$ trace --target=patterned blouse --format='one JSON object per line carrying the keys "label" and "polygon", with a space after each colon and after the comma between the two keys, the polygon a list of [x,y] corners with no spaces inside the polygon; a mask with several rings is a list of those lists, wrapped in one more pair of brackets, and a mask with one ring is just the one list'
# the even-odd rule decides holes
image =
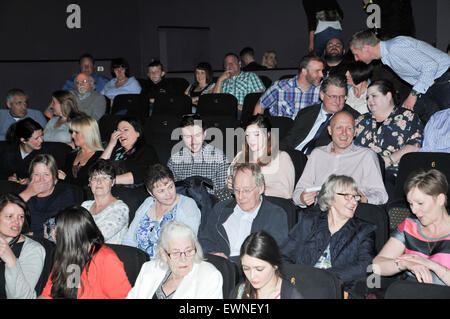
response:
{"label": "patterned blouse", "polygon": [[137,248],[147,252],[152,260],[154,256],[157,248],[157,242],[159,238],[161,233],[161,229],[165,222],[171,220],[175,220],[178,205],[175,205],[170,211],[166,213],[160,221],[156,221],[149,218],[148,214],[144,214],[140,222],[136,233],[136,237],[138,245]]}
{"label": "patterned blouse", "polygon": [[[356,121],[356,136],[354,145],[368,147],[383,156],[387,156],[399,150],[406,145],[413,145],[417,143],[421,146],[423,139],[423,126],[417,115],[413,112],[407,109],[399,107],[395,107],[389,116],[381,123],[377,123],[371,112],[359,116]],[[387,169],[398,171],[398,165],[390,166]]]}

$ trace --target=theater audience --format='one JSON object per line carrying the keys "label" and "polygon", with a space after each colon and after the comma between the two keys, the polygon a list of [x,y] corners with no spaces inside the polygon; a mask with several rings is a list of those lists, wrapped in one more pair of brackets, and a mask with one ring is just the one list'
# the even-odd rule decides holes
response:
{"label": "theater audience", "polygon": [[398,169],[398,164],[402,156],[407,153],[419,151],[423,138],[423,127],[421,122],[416,114],[410,110],[397,106],[397,100],[391,82],[383,80],[377,80],[370,84],[368,90],[368,104],[369,112],[358,117],[356,121],[356,132],[355,145],[359,146],[368,147],[377,153],[381,155],[385,163],[385,183],[388,194],[392,193],[395,187],[395,181]]}
{"label": "theater audience", "polygon": [[30,213],[26,204],[21,198],[16,195],[6,193],[0,196],[0,299],[36,299],[36,294],[35,287],[39,279],[44,266],[45,250],[39,243],[24,235],[28,230],[30,222]]}
{"label": "theater audience", "polygon": [[171,220],[175,220],[186,224],[196,235],[200,224],[201,213],[193,199],[177,193],[173,174],[168,167],[160,164],[156,164],[149,167],[146,173],[145,184],[147,190],[150,195],[141,205],[136,212],[135,216],[129,228],[122,241],[122,244],[139,248],[149,254],[150,258],[153,258],[158,250],[157,243],[161,235],[161,229],[165,223]]}
{"label": "theater audience", "polygon": [[285,262],[307,265],[329,270],[343,282],[343,290],[351,294],[356,280],[363,278],[366,274],[367,268],[375,255],[375,232],[376,226],[365,222],[354,216],[360,197],[355,181],[350,176],[332,174],[324,183],[317,197],[318,207],[308,208],[299,215],[299,220],[296,226],[290,231],[288,239],[280,246]]}
{"label": "theater audience", "polygon": [[122,240],[128,229],[129,219],[129,207],[121,200],[114,197],[111,193],[111,189],[114,185],[116,176],[114,166],[107,160],[100,159],[89,168],[89,185],[95,200],[84,201],[81,205],[90,212],[97,226],[103,235],[105,243],[112,244],[121,244]]}
{"label": "theater audience", "polygon": [[[62,183],[58,183],[58,171],[55,160],[51,155],[45,154],[39,154],[31,161],[29,170],[30,180],[26,188],[19,195],[27,204],[30,210],[31,217],[30,232],[35,236],[40,237],[44,237],[44,223],[46,223],[57,214],[59,210],[69,205],[76,204],[73,191]],[[48,234],[52,229],[47,227]]]}
{"label": "theater audience", "polygon": [[180,123],[183,145],[180,150],[172,151],[172,155],[169,159],[167,165],[173,173],[176,181],[180,181],[192,176],[201,176],[210,179],[213,185],[212,189],[207,189],[209,193],[214,193],[224,188],[226,182],[228,165],[226,157],[221,150],[212,145],[205,142],[205,124],[199,114],[189,114],[183,116]]}
{"label": "theater audience", "polygon": [[322,79],[324,65],[322,60],[314,55],[310,54],[303,57],[300,62],[297,76],[293,78],[280,80],[276,82],[269,88],[263,94],[255,106],[254,114],[262,114],[267,108],[272,116],[284,116],[294,119],[299,111],[304,108],[311,105],[316,104],[319,100],[320,83]]}
{"label": "theater audience", "polygon": [[276,240],[269,234],[263,230],[251,234],[247,237],[241,247],[240,253],[240,257],[242,269],[245,276],[243,282],[239,283],[231,293],[231,299],[303,299],[303,297],[296,287],[294,283],[284,278],[281,272],[282,268],[282,257]]}
{"label": "theater audience", "polygon": [[285,152],[278,149],[278,134],[272,135],[272,126],[269,118],[263,115],[254,115],[245,125],[245,140],[243,150],[236,155],[228,170],[227,187],[232,191],[232,167],[237,164],[242,163],[255,163],[259,165],[264,176],[265,186],[264,194],[267,196],[275,196],[290,199],[294,188],[295,169],[289,155]]}
{"label": "theater audience", "polygon": [[202,62],[196,65],[194,72],[194,82],[187,87],[185,94],[189,96],[192,101],[192,105],[195,106],[198,104],[198,100],[201,95],[210,93],[214,87],[216,83],[213,83],[213,73],[212,68],[210,64],[206,62]]}
{"label": "theater audience", "polygon": [[227,53],[224,58],[224,67],[225,71],[220,75],[212,92],[213,93],[226,93],[231,94],[237,98],[238,107],[237,108],[238,120],[240,120],[240,114],[241,116],[245,96],[250,93],[255,93],[262,92],[266,89],[260,78],[254,72],[241,72],[241,62],[236,54],[232,53]]}
{"label": "theater audience", "polygon": [[211,253],[229,259],[234,262],[239,263],[240,248],[246,237],[251,233],[261,230],[265,230],[274,237],[278,244],[282,243],[287,236],[288,232],[287,216],[285,211],[280,207],[273,204],[264,198],[264,177],[259,166],[252,163],[246,163],[235,166],[232,183],[235,198],[230,199],[220,202],[214,206],[213,211],[201,223],[205,223],[205,227],[202,226],[199,235],[199,240],[205,252]]}
{"label": "theater audience", "polygon": [[450,108],[434,113],[426,125],[424,131],[424,137],[422,147],[420,150],[422,152],[435,152],[450,153]]}
{"label": "theater audience", "polygon": [[446,108],[450,105],[450,56],[427,43],[408,36],[398,36],[392,39],[386,41],[382,41],[370,30],[365,30],[354,34],[350,42],[350,48],[354,56],[356,61],[361,61],[367,64],[380,59],[383,64],[388,66],[401,78],[412,86],[412,90],[401,106],[415,112],[424,124],[426,123],[433,114],[441,109]]}
{"label": "theater audience", "polygon": [[412,212],[415,216],[407,217],[400,225],[373,261],[373,272],[383,276],[391,276],[405,271],[409,278],[413,278],[422,283],[431,283],[450,286],[450,256],[446,245],[450,239],[450,218],[448,210],[446,209],[448,188],[448,182],[444,174],[437,170],[432,169],[428,171],[421,170],[411,173],[404,185],[404,190]]}
{"label": "theater audience", "polygon": [[[91,214],[83,207],[75,205],[61,210],[56,217],[56,230],[55,234],[56,248],[53,269],[40,298],[47,299],[51,298],[56,299],[122,299],[126,297],[131,288],[130,284],[122,263],[113,250],[104,244],[104,239]],[[73,276],[78,272],[81,276]]]}
{"label": "theater audience", "polygon": [[266,67],[268,69],[273,69],[277,68],[277,61],[276,52],[274,51],[269,50],[264,52],[262,60],[262,65]]}
{"label": "theater audience", "polygon": [[74,147],[72,141],[72,135],[70,132],[69,124],[71,120],[80,114],[77,103],[77,99],[73,93],[69,91],[55,91],[52,95],[52,100],[50,107],[53,112],[53,115],[44,128],[44,140],[47,142],[60,142],[68,144]]}
{"label": "theater audience", "polygon": [[141,93],[141,87],[139,83],[134,76],[130,76],[130,68],[128,63],[125,59],[121,58],[116,58],[111,61],[111,73],[113,78],[105,84],[104,88],[99,92],[104,95],[111,100],[111,105],[113,104],[113,100],[117,95],[126,94],[137,94]]}
{"label": "theater audience", "polygon": [[89,77],[89,76],[93,78],[95,82],[94,87],[97,92],[101,92],[106,83],[110,80],[94,71],[95,69],[95,61],[92,55],[86,53],[81,56],[79,60],[80,72],[72,75],[65,83],[62,90],[76,90],[76,84],[75,82],[76,78],[79,74],[83,74]]}
{"label": "theater audience", "polygon": [[98,121],[105,114],[106,110],[106,100],[104,96],[95,90],[95,85],[94,78],[83,73],[79,73],[76,77],[74,81],[75,85],[75,89],[71,92],[76,96],[79,110],[82,112]]}
{"label": "theater audience", "polygon": [[0,156],[0,179],[7,179],[22,184],[26,184],[28,181],[30,164],[34,156],[43,152],[43,130],[42,126],[31,118],[25,118],[11,125],[8,131],[8,143],[3,149]]}
{"label": "theater audience", "polygon": [[319,191],[310,189],[318,186],[320,188],[331,174],[338,174],[350,176],[354,179],[358,187],[358,193],[361,197],[361,201],[364,202],[378,205],[386,203],[388,199],[388,195],[385,188],[378,158],[376,153],[369,148],[354,146],[353,139],[355,135],[355,121],[352,115],[345,111],[340,111],[333,116],[328,127],[328,131],[333,141],[326,146],[317,147],[312,152],[308,160],[301,176],[295,188],[293,195],[293,200],[295,204],[303,208],[314,204]]}
{"label": "theater audience", "polygon": [[370,83],[370,79],[372,75],[372,67],[360,61],[356,61],[347,65],[347,70],[345,74],[349,87],[347,95],[346,103],[361,114],[369,112],[367,105],[367,88]]}
{"label": "theater audience", "polygon": [[155,258],[142,266],[141,270],[134,286],[128,294],[127,299],[223,299],[222,289],[223,279],[221,274],[214,266],[203,259],[203,252],[195,234],[190,227],[180,222],[174,221],[169,221],[161,228],[161,234],[158,241],[158,248]]}
{"label": "theater audience", "polygon": [[101,156],[103,152],[98,125],[96,120],[88,116],[79,116],[71,121],[69,125],[75,149],[67,155],[64,167],[58,173],[59,178],[67,183],[75,184],[81,187],[87,187],[88,183],[88,171],[90,166],[94,164],[97,159]]}
{"label": "theater audience", "polygon": [[127,185],[130,187],[139,186],[143,183],[146,170],[148,166],[159,162],[157,155],[153,147],[145,143],[143,136],[143,130],[142,125],[138,119],[131,117],[122,117],[117,124],[117,129],[112,132],[109,142],[101,156],[102,159],[112,159],[117,170],[116,184],[121,185]]}
{"label": "theater audience", "polygon": [[6,103],[7,109],[0,110],[0,141],[5,140],[8,129],[12,124],[22,119],[27,118],[31,118],[35,121],[39,123],[42,127],[46,126],[47,121],[41,111],[36,110],[28,108],[28,97],[24,91],[20,89],[12,89],[7,92]]}

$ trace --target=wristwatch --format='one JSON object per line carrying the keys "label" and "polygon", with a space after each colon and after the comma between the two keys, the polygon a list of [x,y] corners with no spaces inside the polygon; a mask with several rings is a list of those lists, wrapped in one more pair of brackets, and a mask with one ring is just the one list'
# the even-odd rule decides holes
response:
{"label": "wristwatch", "polygon": [[411,95],[414,96],[419,97],[422,95],[420,93],[413,89],[411,91]]}

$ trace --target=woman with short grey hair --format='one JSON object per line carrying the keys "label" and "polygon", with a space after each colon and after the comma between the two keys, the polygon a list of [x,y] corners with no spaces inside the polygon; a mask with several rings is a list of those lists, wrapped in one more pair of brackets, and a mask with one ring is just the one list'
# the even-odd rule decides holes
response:
{"label": "woman with short grey hair", "polygon": [[284,261],[290,263],[307,265],[328,270],[344,282],[344,291],[351,295],[355,281],[365,276],[367,269],[375,255],[375,232],[376,226],[365,222],[354,216],[358,203],[361,198],[353,178],[345,175],[331,175],[323,185],[317,198],[317,205],[306,209],[300,214],[298,224],[290,231],[288,239],[280,246]]}
{"label": "woman with short grey hair", "polygon": [[203,259],[203,252],[195,234],[190,227],[182,223],[175,221],[167,221],[162,228],[158,244],[158,251],[153,260],[145,263],[142,267],[135,284],[127,296],[128,299],[223,299],[222,289],[223,279],[221,274],[214,266]]}

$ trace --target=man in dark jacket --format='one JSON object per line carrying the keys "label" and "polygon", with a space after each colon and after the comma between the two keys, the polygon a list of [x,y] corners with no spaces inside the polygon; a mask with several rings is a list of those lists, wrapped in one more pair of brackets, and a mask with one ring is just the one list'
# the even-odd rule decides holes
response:
{"label": "man in dark jacket", "polygon": [[274,237],[279,245],[287,238],[288,230],[287,214],[282,208],[271,203],[264,198],[264,178],[261,172],[259,165],[251,163],[245,163],[237,166],[234,172],[233,179],[233,187],[235,198],[224,201],[217,204],[207,219],[205,227],[199,227],[202,229],[199,233],[199,241],[205,253],[210,253],[227,258],[234,262],[238,263],[239,259],[240,247],[247,236],[254,232],[261,230],[265,230]]}

